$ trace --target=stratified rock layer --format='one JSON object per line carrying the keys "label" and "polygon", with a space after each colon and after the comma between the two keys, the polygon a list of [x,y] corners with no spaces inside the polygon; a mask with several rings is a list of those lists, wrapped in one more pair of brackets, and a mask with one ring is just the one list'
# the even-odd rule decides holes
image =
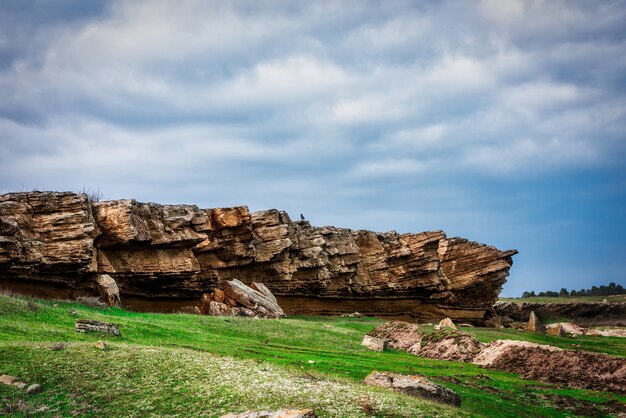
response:
{"label": "stratified rock layer", "polygon": [[480,321],[494,302],[508,274],[515,250],[505,251],[459,238],[448,238],[441,230],[412,234],[384,233],[328,227],[313,227],[306,221],[292,222],[285,212],[274,210],[250,213],[246,207],[202,209],[192,205],[164,205],[126,200],[90,202],[84,194],[44,192],[6,194],[0,196],[0,285],[23,292],[66,297],[95,293],[94,278],[100,274],[108,274],[117,281],[123,305],[142,309],[166,311],[185,305],[228,280],[237,279],[246,284],[264,282],[287,313],[316,314],[336,314],[358,311],[367,315],[407,316],[425,320],[449,317],[457,321]]}

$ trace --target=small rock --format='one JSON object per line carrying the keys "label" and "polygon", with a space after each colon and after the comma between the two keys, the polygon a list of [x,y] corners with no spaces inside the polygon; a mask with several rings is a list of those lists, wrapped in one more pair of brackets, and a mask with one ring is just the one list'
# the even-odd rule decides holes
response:
{"label": "small rock", "polygon": [[361,344],[371,350],[376,351],[384,351],[387,347],[387,340],[380,338],[374,337],[369,335],[365,335],[363,339]]}
{"label": "small rock", "polygon": [[103,341],[100,340],[96,342],[95,347],[101,350],[106,350],[108,346],[107,345],[107,344]]}
{"label": "small rock", "polygon": [[463,327],[471,327],[473,328],[474,326],[472,324],[468,323],[463,323],[458,326]]}
{"label": "small rock", "polygon": [[364,379],[364,383],[368,385],[385,387],[404,394],[454,406],[461,406],[461,398],[454,392],[440,385],[434,383],[423,376],[419,375],[409,375],[386,372],[372,372]]}
{"label": "small rock", "polygon": [[20,381],[15,377],[10,375],[0,375],[0,383],[11,386],[14,386],[20,389],[24,389],[28,386],[24,383]]}
{"label": "small rock", "polygon": [[92,320],[78,319],[75,324],[75,328],[77,332],[101,332],[111,334],[115,336],[121,336],[118,325],[110,323]]}
{"label": "small rock", "polygon": [[277,411],[247,412],[237,414],[233,413],[230,413],[223,416],[220,418],[316,418],[317,416],[313,410],[309,409],[303,410],[281,410]]}
{"label": "small rock", "polygon": [[559,336],[563,336],[564,334],[563,326],[559,323],[555,323],[557,324],[551,324],[554,326],[547,326],[546,329],[546,333],[549,335]]}
{"label": "small rock", "polygon": [[436,330],[440,330],[447,327],[448,328],[455,330],[457,330],[457,328],[450,318],[448,317],[447,317],[443,319],[434,327]]}
{"label": "small rock", "polygon": [[39,393],[41,390],[41,386],[38,384],[33,384],[29,386],[28,387],[26,390],[28,394],[32,394]]}
{"label": "small rock", "polygon": [[308,363],[310,364],[314,364],[317,363],[313,360],[308,360]]}

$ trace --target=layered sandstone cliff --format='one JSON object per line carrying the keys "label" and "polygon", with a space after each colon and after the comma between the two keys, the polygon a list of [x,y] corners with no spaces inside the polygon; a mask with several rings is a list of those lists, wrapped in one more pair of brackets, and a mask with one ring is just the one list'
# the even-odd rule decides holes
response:
{"label": "layered sandstone cliff", "polygon": [[192,205],[164,205],[126,200],[91,202],[85,194],[45,192],[31,192],[0,195],[0,286],[22,292],[65,297],[95,292],[94,279],[98,274],[110,274],[118,284],[124,305],[152,310],[167,310],[198,301],[201,294],[221,285],[226,279],[238,279],[245,283],[262,282],[276,295],[287,313],[330,314],[357,311],[370,315],[409,316],[424,320],[447,316],[457,320],[480,320],[494,303],[511,267],[514,250],[505,251],[459,238],[448,238],[441,230],[412,234],[384,233],[328,227],[313,227],[307,221],[292,222],[285,212],[274,210],[250,213],[246,207],[202,209]]}

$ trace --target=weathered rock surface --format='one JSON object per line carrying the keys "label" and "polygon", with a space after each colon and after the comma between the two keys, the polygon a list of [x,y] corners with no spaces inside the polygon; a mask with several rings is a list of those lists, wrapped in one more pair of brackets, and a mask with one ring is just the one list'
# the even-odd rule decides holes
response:
{"label": "weathered rock surface", "polygon": [[457,328],[453,322],[450,318],[446,317],[447,318],[442,319],[438,324],[434,326],[434,329],[437,330],[445,329],[446,328],[454,330],[457,330]]}
{"label": "weathered rock surface", "polygon": [[[261,283],[253,282],[250,287],[237,280],[232,280],[224,283],[224,289],[214,289],[213,293],[202,295],[202,306],[200,310],[204,314],[216,316],[244,316],[262,318],[278,318],[286,316],[282,309],[278,304],[275,297],[267,287]],[[254,289],[263,289],[263,294],[259,291]]]}
{"label": "weathered rock surface", "polygon": [[114,279],[110,276],[106,274],[98,275],[95,282],[101,297],[105,302],[109,306],[119,306],[121,303],[118,286]]}
{"label": "weathered rock surface", "polygon": [[366,385],[385,387],[404,394],[454,406],[461,406],[461,399],[455,392],[440,385],[434,383],[423,376],[417,375],[408,375],[386,372],[371,372],[363,381]]}
{"label": "weathered rock surface", "polygon": [[362,345],[373,351],[384,351],[387,347],[387,342],[385,339],[369,336],[371,335],[365,335],[362,341]]}
{"label": "weathered rock surface", "polygon": [[84,194],[44,192],[4,194],[0,196],[0,285],[16,291],[44,296],[73,297],[97,293],[95,278],[102,273],[111,276],[116,283],[125,306],[149,310],[172,311],[198,298],[209,289],[220,287],[226,280],[237,279],[245,284],[264,283],[287,313],[316,314],[337,314],[358,311],[366,315],[408,316],[421,320],[438,320],[446,316],[456,321],[480,322],[493,304],[509,272],[515,250],[504,251],[460,238],[449,238],[441,231],[401,234],[394,232],[379,233],[330,227],[314,227],[305,221],[293,222],[284,211],[272,210],[250,213],[246,207],[202,209],[192,205],[164,205],[126,200],[90,202]]}
{"label": "weathered rock surface", "polygon": [[529,317],[528,324],[527,322],[526,330],[530,332],[540,333],[545,331],[545,329],[540,322],[534,311],[531,311]]}

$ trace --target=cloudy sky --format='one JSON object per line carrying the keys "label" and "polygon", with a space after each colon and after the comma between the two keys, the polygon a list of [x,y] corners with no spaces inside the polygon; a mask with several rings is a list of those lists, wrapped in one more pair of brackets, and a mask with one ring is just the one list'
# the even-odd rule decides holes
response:
{"label": "cloudy sky", "polygon": [[253,210],[281,208],[297,218],[302,212],[313,224],[405,232],[442,229],[449,234],[520,251],[503,294],[516,295],[523,291],[588,287],[613,281],[625,285],[626,181],[626,1],[356,1],[170,1],[0,0],[0,191],[97,189],[106,197],[216,207],[246,204]]}

